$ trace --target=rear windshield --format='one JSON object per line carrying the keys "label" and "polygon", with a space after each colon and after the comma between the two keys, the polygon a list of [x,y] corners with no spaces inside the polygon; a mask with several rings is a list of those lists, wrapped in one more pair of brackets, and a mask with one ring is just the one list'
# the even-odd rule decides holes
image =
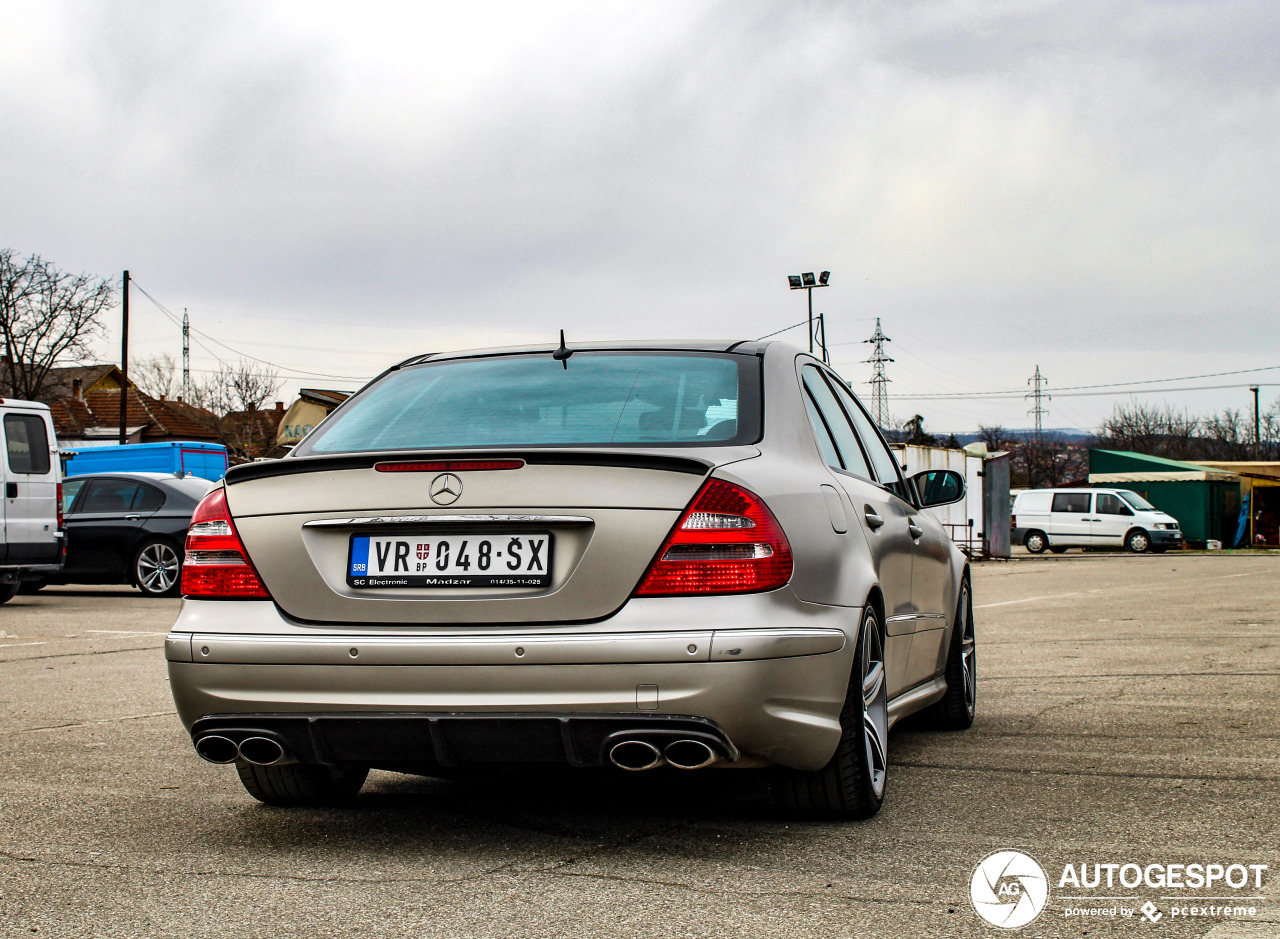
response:
{"label": "rear windshield", "polygon": [[722,446],[753,442],[760,437],[759,361],[755,356],[703,353],[617,353],[577,352],[567,362],[567,368],[549,355],[507,356],[428,363],[392,372],[338,411],[294,449],[296,455],[411,449],[512,447],[517,446]]}

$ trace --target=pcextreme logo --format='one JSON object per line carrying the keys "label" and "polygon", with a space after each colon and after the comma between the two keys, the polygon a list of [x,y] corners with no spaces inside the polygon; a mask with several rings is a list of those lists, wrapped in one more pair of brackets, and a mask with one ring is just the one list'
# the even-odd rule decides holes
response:
{"label": "pcextreme logo", "polygon": [[1032,922],[1040,915],[1049,897],[1049,884],[1045,871],[1035,859],[1019,851],[1005,850],[990,854],[978,864],[971,878],[970,891],[972,904],[979,916],[989,924],[1006,929],[1018,929]]}

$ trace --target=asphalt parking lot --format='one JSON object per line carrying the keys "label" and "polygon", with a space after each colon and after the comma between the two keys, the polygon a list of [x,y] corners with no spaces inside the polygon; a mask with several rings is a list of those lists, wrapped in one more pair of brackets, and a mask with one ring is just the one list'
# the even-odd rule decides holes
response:
{"label": "asphalt parking lot", "polygon": [[[267,809],[247,797],[230,769],[200,762],[172,711],[160,645],[179,602],[147,600],[127,588],[53,588],[0,606],[0,936],[412,937],[689,936],[1149,936],[1275,937],[1280,930],[1270,878],[1257,917],[1233,925],[1216,918],[1069,918],[1055,878],[1065,864],[1223,862],[1280,865],[1280,557],[1072,555],[979,565],[974,576],[980,679],[978,721],[964,734],[899,731],[891,741],[890,795],[880,815],[865,823],[802,823],[779,816],[753,773],[518,775],[467,784],[374,773],[354,808],[324,811]],[[1054,894],[1039,919],[1015,934],[984,926],[969,904],[969,878],[981,858],[1003,848],[1030,852],[1049,870]]]}

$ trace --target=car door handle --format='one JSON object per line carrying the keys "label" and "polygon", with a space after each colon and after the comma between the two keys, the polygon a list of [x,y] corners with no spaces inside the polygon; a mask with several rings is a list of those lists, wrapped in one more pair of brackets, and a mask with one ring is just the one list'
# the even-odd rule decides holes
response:
{"label": "car door handle", "polygon": [[884,519],[879,515],[869,506],[864,506],[864,517],[869,528],[873,530],[877,530],[885,524]]}
{"label": "car door handle", "polygon": [[908,523],[908,529],[910,536],[914,539],[920,538],[923,534],[923,528],[917,526],[914,522],[909,520]]}
{"label": "car door handle", "polygon": [[129,514],[124,516],[124,520],[138,520],[143,517],[139,514]]}

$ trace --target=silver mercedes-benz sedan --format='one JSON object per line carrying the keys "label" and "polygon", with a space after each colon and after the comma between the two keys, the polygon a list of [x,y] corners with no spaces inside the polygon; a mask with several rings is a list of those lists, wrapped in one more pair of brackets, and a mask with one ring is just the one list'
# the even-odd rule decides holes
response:
{"label": "silver mercedes-benz sedan", "polygon": [[904,478],[892,452],[846,383],[814,357],[780,342],[566,345],[413,357],[385,372],[330,415],[286,459],[235,466],[197,508],[187,537],[181,613],[165,644],[172,692],[200,757],[234,765],[249,794],[273,805],[322,804],[354,797],[371,768],[434,775],[499,765],[550,763],[626,770],[756,768],[771,772],[777,798],[791,812],[862,817],[877,812],[885,795],[889,729],[913,712],[936,728],[965,729],[975,717],[975,650],[967,560],[927,508],[963,498],[964,478],[945,469]]}

